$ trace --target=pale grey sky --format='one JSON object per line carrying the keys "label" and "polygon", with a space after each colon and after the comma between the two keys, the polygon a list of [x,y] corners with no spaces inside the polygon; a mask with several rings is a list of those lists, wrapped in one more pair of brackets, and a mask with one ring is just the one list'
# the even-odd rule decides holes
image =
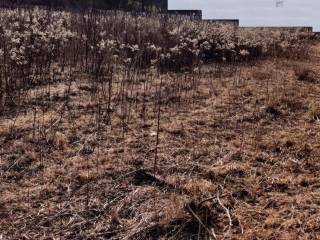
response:
{"label": "pale grey sky", "polygon": [[240,19],[240,24],[243,26],[313,26],[315,31],[320,31],[320,0],[284,0],[284,5],[280,8],[276,7],[276,0],[169,0],[169,9],[199,9],[203,10],[203,18],[233,18]]}

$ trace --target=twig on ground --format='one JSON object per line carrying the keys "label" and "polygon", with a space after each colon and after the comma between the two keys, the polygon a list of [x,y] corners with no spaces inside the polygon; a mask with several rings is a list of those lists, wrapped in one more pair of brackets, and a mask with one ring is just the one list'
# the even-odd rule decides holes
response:
{"label": "twig on ground", "polygon": [[229,221],[229,227],[228,234],[231,230],[233,225],[232,220],[229,209],[226,207],[225,206],[221,201],[219,197],[219,193],[217,193],[217,197],[216,197],[219,204],[225,211],[228,217]]}
{"label": "twig on ground", "polygon": [[188,205],[187,207],[190,213],[199,223],[208,233],[212,238],[216,240],[217,238],[217,237],[213,228],[210,229],[206,226],[205,225],[196,213],[192,210],[190,206]]}

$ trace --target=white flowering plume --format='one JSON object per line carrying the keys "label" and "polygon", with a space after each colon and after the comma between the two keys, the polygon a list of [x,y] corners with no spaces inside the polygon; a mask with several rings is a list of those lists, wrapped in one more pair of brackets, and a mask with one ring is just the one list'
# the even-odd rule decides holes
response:
{"label": "white flowering plume", "polygon": [[61,65],[63,69],[67,63],[73,66],[68,69],[76,69],[81,70],[91,68],[92,71],[100,71],[104,65],[117,64],[122,64],[126,66],[151,67],[179,69],[186,67],[190,69],[194,69],[205,60],[223,61],[244,59],[270,54],[276,50],[282,52],[301,47],[306,36],[299,31],[286,31],[261,29],[239,28],[232,25],[201,21],[191,21],[185,18],[171,17],[164,17],[160,15],[144,16],[133,16],[127,13],[119,12],[115,15],[112,11],[104,14],[96,14],[92,12],[82,13],[73,13],[62,11],[51,11],[35,8],[26,10],[22,9],[16,10],[10,10],[6,9],[0,10],[0,57],[3,67],[5,63],[13,73],[18,70],[24,74],[29,74],[29,78],[37,78],[37,72],[45,68],[50,73],[54,67]]}

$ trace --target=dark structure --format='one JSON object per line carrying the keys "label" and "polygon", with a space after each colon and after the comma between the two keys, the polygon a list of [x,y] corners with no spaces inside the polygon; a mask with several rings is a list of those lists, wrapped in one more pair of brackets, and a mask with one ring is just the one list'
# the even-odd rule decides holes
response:
{"label": "dark structure", "polygon": [[239,19],[206,19],[202,21],[204,21],[210,23],[227,25],[231,25],[237,27],[239,27]]}
{"label": "dark structure", "polygon": [[280,31],[297,32],[312,33],[313,31],[313,27],[307,26],[295,26],[297,27],[292,26],[284,27],[286,26],[281,27],[273,26],[275,27],[270,26],[268,27],[240,27],[243,29],[255,30],[259,30],[264,31],[262,30],[275,31]]}
{"label": "dark structure", "polygon": [[84,9],[91,8],[98,9],[113,10],[113,9],[117,10],[134,11],[163,12],[167,11],[168,7],[168,0],[0,0],[0,5],[5,7],[18,6],[30,6],[35,5],[48,7],[61,8]]}
{"label": "dark structure", "polygon": [[164,12],[168,10],[168,0],[141,0],[142,4],[142,10],[145,11],[157,11]]}
{"label": "dark structure", "polygon": [[202,20],[202,10],[167,10],[167,13],[170,15],[185,16],[189,19],[196,20]]}
{"label": "dark structure", "polygon": [[[105,0],[103,1],[108,2],[108,6],[104,8],[111,9],[119,9],[128,11],[157,12],[163,12],[167,11],[168,7],[168,0],[116,0],[118,1],[112,0]],[[102,7],[96,6],[92,6],[96,8],[100,8]]]}
{"label": "dark structure", "polygon": [[82,10],[87,9],[117,10],[133,12],[158,12],[172,15],[176,15],[180,17],[186,17],[190,19],[197,20],[202,20],[202,10],[168,10],[168,0],[0,0],[0,7],[6,7],[29,6],[39,6],[53,8],[74,9],[78,9]]}
{"label": "dark structure", "polygon": [[87,9],[110,10],[120,10],[132,12],[146,12],[150,13],[155,12],[173,15],[175,15],[181,18],[185,17],[189,19],[196,20],[202,20],[202,10],[168,10],[168,0],[0,0],[0,7],[17,7],[21,6],[25,7],[30,6],[39,6],[52,8],[59,9],[74,9],[83,10]]}

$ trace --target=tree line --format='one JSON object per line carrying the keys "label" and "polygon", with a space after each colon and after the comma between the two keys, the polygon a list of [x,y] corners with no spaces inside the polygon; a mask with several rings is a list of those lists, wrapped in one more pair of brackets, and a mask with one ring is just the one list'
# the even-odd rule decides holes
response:
{"label": "tree line", "polygon": [[85,9],[89,8],[102,9],[117,9],[133,11],[133,10],[138,11],[142,11],[154,8],[165,10],[164,8],[167,8],[167,3],[166,5],[167,0],[0,0],[0,6],[3,7],[29,6],[35,6],[35,5],[47,7],[58,8],[62,8]]}

